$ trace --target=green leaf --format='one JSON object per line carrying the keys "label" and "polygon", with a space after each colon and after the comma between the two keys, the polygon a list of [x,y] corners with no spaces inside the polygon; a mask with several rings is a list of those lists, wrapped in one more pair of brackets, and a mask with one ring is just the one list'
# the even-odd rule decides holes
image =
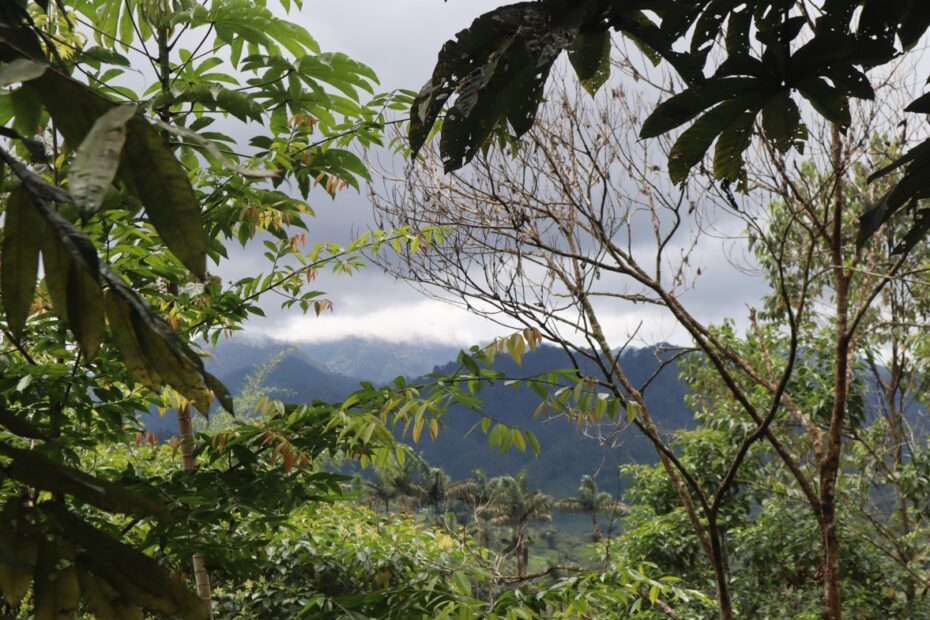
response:
{"label": "green leaf", "polygon": [[796,86],[798,90],[824,118],[843,127],[849,127],[851,120],[848,99],[840,90],[827,83],[824,79],[817,77],[800,80]]}
{"label": "green leaf", "polygon": [[136,114],[136,105],[127,105],[112,108],[98,118],[80,146],[68,176],[70,193],[75,203],[83,213],[94,213],[100,208],[105,194],[115,178],[126,137],[126,123]]}
{"label": "green leaf", "polygon": [[779,152],[784,153],[791,147],[797,138],[801,122],[800,110],[788,91],[784,91],[772,98],[762,109],[762,125],[765,136]]}
{"label": "green leaf", "polygon": [[538,439],[536,435],[530,431],[526,431],[525,436],[526,440],[530,447],[534,455],[534,456],[538,457],[540,453],[540,444]]}
{"label": "green leaf", "polygon": [[[126,124],[127,134],[118,175],[129,190],[140,199],[150,220],[170,250],[198,277],[204,278],[206,274],[206,238],[199,204],[186,173],[158,132],[141,115],[136,115]],[[77,149],[90,131],[95,120],[117,106],[99,93],[53,69],[49,69],[39,78],[29,83],[29,88],[35,88],[66,141]]]}
{"label": "green leaf", "polygon": [[6,205],[2,247],[0,251],[0,288],[8,326],[11,332],[18,338],[23,330],[34,300],[38,272],[39,254],[42,242],[44,223],[34,206],[28,193],[22,186],[18,186],[10,195]]}
{"label": "green leaf", "polygon": [[716,145],[713,166],[714,175],[717,179],[737,182],[743,175],[743,152],[749,147],[753,134],[753,127],[756,116],[756,111],[749,111],[742,114],[721,133]]}
{"label": "green leaf", "polygon": [[98,282],[88,275],[86,271],[72,261],[67,281],[67,318],[69,326],[79,345],[86,361],[93,360],[99,347],[105,336],[104,301],[104,294]]}
{"label": "green leaf", "polygon": [[762,105],[759,94],[741,96],[722,103],[699,118],[691,127],[681,134],[670,150],[668,165],[669,173],[673,182],[680,183],[686,178],[690,170],[701,161],[715,139],[731,125],[745,123],[744,114],[747,110],[756,111]]}
{"label": "green leaf", "polygon": [[26,516],[22,500],[14,496],[6,503],[0,516],[0,592],[10,605],[17,606],[29,591],[38,554],[39,540],[36,529]]}
{"label": "green leaf", "polygon": [[199,278],[206,277],[206,254],[207,242],[200,206],[186,173],[156,130],[141,117],[137,116],[128,123],[128,134],[119,175],[130,191],[140,199],[150,220],[170,250]]}
{"label": "green leaf", "polygon": [[43,109],[42,103],[35,89],[28,86],[23,86],[13,91],[10,96],[10,103],[14,117],[13,128],[22,135],[31,136],[35,135],[38,131]]}
{"label": "green leaf", "polygon": [[103,292],[98,282],[76,261],[57,235],[51,229],[46,229],[42,244],[42,255],[46,286],[56,313],[62,318],[71,330],[79,344],[83,354],[88,361],[93,359],[105,333],[103,309]]}
{"label": "green leaf", "polygon": [[582,32],[573,42],[568,51],[568,57],[582,85],[589,94],[594,95],[605,82],[609,79],[611,70],[610,60],[611,42],[611,36],[608,30],[592,32]]}
{"label": "green leaf", "polygon": [[150,368],[141,344],[135,332],[135,328],[132,318],[133,310],[125,300],[111,290],[106,293],[105,305],[107,319],[110,325],[110,332],[120,352],[122,360],[130,374],[141,383],[153,391],[159,391],[162,386],[162,379],[156,370]]}
{"label": "green leaf", "polygon": [[692,87],[660,103],[644,122],[640,132],[640,138],[650,138],[659,136],[693,119],[712,106],[721,102],[735,98],[738,101],[745,100],[747,94],[765,89],[765,84],[761,79],[745,77],[727,77],[712,79]]}

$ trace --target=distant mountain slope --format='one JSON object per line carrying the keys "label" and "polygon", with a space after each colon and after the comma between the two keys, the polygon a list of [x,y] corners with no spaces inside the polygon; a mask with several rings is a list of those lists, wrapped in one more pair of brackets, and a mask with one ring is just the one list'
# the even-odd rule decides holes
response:
{"label": "distant mountain slope", "polygon": [[[480,418],[476,413],[461,407],[452,407],[445,420],[445,430],[436,441],[423,439],[416,447],[430,463],[443,467],[454,478],[466,477],[476,467],[492,476],[527,469],[533,483],[550,493],[564,496],[574,492],[582,475],[597,473],[605,490],[615,491],[617,483],[616,471],[619,463],[656,461],[651,445],[634,429],[627,429],[609,445],[603,445],[564,418],[532,419],[540,399],[532,390],[511,388],[500,383],[481,391],[486,411],[497,420],[533,431],[540,440],[542,454],[538,459],[513,449],[505,455],[488,446],[486,438],[479,428],[466,435]],[[362,379],[378,382],[397,375],[424,374],[423,365],[442,349],[453,353],[444,359],[454,359],[455,347],[428,347],[374,343],[353,339],[328,347],[295,347],[270,373],[266,385],[278,390],[277,397],[287,401],[340,400],[357,388]],[[666,433],[692,425],[692,417],[684,402],[686,387],[678,378],[678,364],[670,364],[652,383],[645,397],[661,429]],[[229,342],[219,347],[207,365],[235,394],[251,370],[287,345],[277,342],[239,344]],[[525,377],[571,366],[562,349],[544,346],[524,356],[521,367],[505,356],[499,356],[493,367],[511,377]],[[621,359],[621,364],[635,382],[641,383],[655,372],[658,363],[653,349],[628,350]],[[355,377],[336,372],[309,358],[310,350],[320,359],[345,360],[339,367],[360,369],[377,367],[379,358],[392,370]],[[176,431],[174,416],[161,418],[155,414],[146,418],[146,427],[164,437]],[[435,370],[446,373],[455,370],[457,363],[447,361]],[[352,352],[368,359],[352,360]],[[404,359],[411,362],[409,367],[401,365]]]}
{"label": "distant mountain slope", "polygon": [[[493,476],[527,469],[533,484],[558,497],[574,494],[582,474],[598,474],[601,487],[614,493],[619,483],[616,473],[619,463],[654,463],[657,457],[648,441],[632,428],[625,430],[605,446],[563,418],[532,419],[540,398],[528,388],[515,389],[500,383],[482,391],[486,412],[498,420],[533,431],[540,440],[542,455],[537,459],[513,449],[505,455],[488,446],[486,436],[475,425],[480,419],[476,413],[461,407],[452,408],[445,419],[445,428],[437,440],[423,439],[416,447],[430,463],[443,467],[453,478],[465,478],[476,467]],[[456,347],[440,345],[409,345],[352,339],[331,343],[294,346],[271,373],[265,385],[277,389],[273,396],[292,402],[319,400],[338,401],[356,389],[363,378],[377,383],[397,375],[416,376],[434,370],[445,373],[454,371]],[[693,426],[692,413],[683,402],[688,387],[678,378],[680,368],[673,362],[654,379],[645,395],[655,420],[664,434]],[[217,348],[215,356],[207,361],[207,365],[235,394],[247,375],[259,364],[291,345],[269,340],[261,343],[228,341]],[[525,377],[571,366],[566,354],[555,347],[544,346],[525,356],[521,367],[506,356],[499,356],[493,367],[511,377]],[[655,348],[628,349],[621,358],[621,364],[635,384],[642,384],[658,367]],[[173,412],[163,418],[153,413],[145,417],[145,427],[164,438],[176,433],[177,423]],[[917,429],[928,428],[925,409],[915,403],[907,408],[908,416]],[[866,398],[871,412],[879,410],[874,395]]]}
{"label": "distant mountain slope", "polygon": [[384,383],[399,375],[414,377],[430,373],[435,366],[444,364],[456,357],[460,347],[431,343],[395,343],[383,340],[356,338],[345,338],[327,342],[303,342],[291,343],[274,340],[228,340],[220,342],[207,362],[208,369],[218,376],[224,376],[242,368],[250,368],[285,347],[293,348],[298,356],[322,370],[350,377],[360,377],[376,383]]}
{"label": "distant mountain slope", "polygon": [[[426,440],[417,446],[428,462],[440,464],[454,478],[466,477],[473,468],[480,467],[491,476],[526,469],[533,482],[548,492],[563,496],[574,492],[583,474],[598,474],[599,481],[606,490],[615,491],[617,466],[622,463],[639,462],[655,462],[656,456],[650,444],[635,428],[626,429],[608,445],[603,445],[593,437],[587,436],[573,423],[563,417],[548,419],[532,419],[540,398],[531,390],[497,384],[482,391],[486,412],[497,420],[531,430],[539,437],[542,453],[538,459],[513,449],[505,455],[488,446],[486,438],[478,428],[464,435],[479,419],[478,414],[463,408],[452,408],[446,418],[446,430],[434,441]],[[661,430],[668,432],[692,426],[692,415],[683,402],[687,387],[678,379],[678,365],[673,363],[666,367],[652,383],[646,394],[646,400]],[[544,346],[525,356],[521,367],[505,356],[497,359],[493,367],[509,376],[531,376],[571,365],[562,349]],[[657,370],[658,362],[653,349],[629,350],[621,359],[621,364],[635,383],[642,383]],[[444,373],[453,370],[455,364],[438,369]]]}

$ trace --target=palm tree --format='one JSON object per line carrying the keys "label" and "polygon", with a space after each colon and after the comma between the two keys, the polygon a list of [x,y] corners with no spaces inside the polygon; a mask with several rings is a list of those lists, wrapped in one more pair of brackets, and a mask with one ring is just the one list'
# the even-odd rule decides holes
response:
{"label": "palm tree", "polygon": [[455,500],[464,505],[468,513],[462,521],[467,524],[470,519],[474,520],[476,530],[475,534],[479,544],[487,548],[491,546],[491,532],[490,517],[485,510],[492,501],[492,492],[489,481],[485,473],[479,469],[474,469],[469,478],[449,483],[447,490],[447,499]]}
{"label": "palm tree", "polygon": [[389,513],[391,500],[401,500],[411,497],[420,498],[423,493],[423,487],[418,483],[418,479],[424,475],[425,465],[422,460],[411,456],[405,459],[404,464],[391,463],[375,471],[372,480],[365,481],[365,485],[371,498],[372,502],[384,502],[385,513]]}
{"label": "palm tree", "polygon": [[451,479],[440,467],[429,467],[423,474],[423,480],[415,483],[419,503],[427,505],[431,510],[438,525],[441,521],[440,516],[445,514],[445,508],[448,498],[449,486]]}
{"label": "palm tree", "polygon": [[602,536],[599,523],[598,516],[602,514],[609,519],[625,514],[628,510],[626,505],[616,500],[607,492],[599,491],[597,483],[593,476],[584,474],[576,496],[559,500],[555,504],[556,509],[566,512],[591,514],[593,528],[592,541],[597,542],[601,540]]}
{"label": "palm tree", "polygon": [[526,474],[525,470],[515,477],[511,476],[503,476],[492,479],[489,484],[492,494],[492,501],[483,511],[495,525],[512,527],[512,538],[507,551],[513,551],[516,557],[518,577],[525,577],[528,563],[528,550],[529,544],[528,527],[531,522],[542,521],[550,521],[553,502],[552,497],[537,490],[529,490]]}

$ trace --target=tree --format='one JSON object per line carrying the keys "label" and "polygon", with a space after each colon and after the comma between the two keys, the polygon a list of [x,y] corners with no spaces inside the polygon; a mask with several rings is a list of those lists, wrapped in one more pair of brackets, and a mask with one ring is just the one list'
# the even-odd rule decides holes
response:
{"label": "tree", "polygon": [[[18,0],[0,5],[0,121],[5,142],[0,151],[5,182],[0,192],[5,217],[0,273],[4,351],[0,449],[8,475],[2,516],[4,557],[17,560],[4,565],[0,588],[9,603],[17,605],[32,582],[36,616],[75,612],[81,603],[102,617],[115,617],[112,607],[196,618],[210,615],[205,567],[241,560],[219,542],[238,520],[292,510],[295,498],[326,497],[336,478],[324,472],[310,473],[311,460],[333,453],[371,457],[374,444],[391,447],[390,435],[377,419],[359,411],[384,394],[370,391],[338,406],[273,407],[266,418],[205,439],[192,434],[191,411],[207,414],[214,399],[233,409],[227,389],[205,370],[197,344],[239,329],[246,318],[261,312],[256,301],[273,291],[285,295],[284,306],[323,311],[329,302],[305,286],[318,268],[350,271],[358,266],[357,248],[382,243],[390,235],[366,234],[348,249],[323,243],[304,249],[308,194],[316,183],[331,194],[368,176],[362,161],[345,146],[378,142],[385,108],[397,104],[392,94],[374,98],[374,108],[366,104],[377,80],[370,69],[340,54],[323,53],[308,32],[255,2],[77,0],[50,3]],[[89,454],[136,431],[137,415],[151,407],[178,409],[186,471],[181,477],[162,471],[141,480],[133,470],[96,472]],[[228,244],[262,237],[269,269],[227,285],[209,271],[226,257]],[[134,542],[172,564],[193,555],[203,601]],[[226,129],[253,135],[248,154],[240,153]],[[123,73],[132,66],[147,81],[141,95]],[[279,190],[284,181],[295,181],[303,200]]]}
{"label": "tree", "polygon": [[517,567],[517,576],[522,578],[526,576],[529,559],[529,547],[530,541],[528,527],[531,522],[551,520],[551,511],[554,498],[537,490],[529,490],[526,472],[522,472],[516,476],[503,476],[492,479],[489,484],[492,493],[493,501],[482,510],[494,524],[511,528],[511,539],[507,549],[515,554]]}
{"label": "tree", "polygon": [[491,547],[492,528],[489,522],[490,516],[485,509],[494,499],[490,481],[481,469],[472,470],[471,476],[465,480],[455,481],[449,484],[448,493],[449,498],[460,502],[466,506],[467,512],[462,520],[464,524],[473,519],[478,543],[487,548]]}
{"label": "tree", "polygon": [[[714,574],[721,618],[732,617],[725,527],[720,523],[746,460],[762,442],[782,464],[817,521],[824,569],[824,612],[827,618],[841,618],[837,490],[844,435],[852,427],[857,399],[853,369],[878,297],[908,274],[920,272],[920,258],[909,256],[922,231],[906,213],[880,222],[881,231],[902,230],[891,247],[868,227],[899,186],[896,171],[855,197],[849,192],[850,171],[882,168],[896,150],[873,140],[881,113],[866,104],[803,126],[811,143],[821,145],[807,165],[819,171],[816,180],[794,170],[801,160],[789,150],[796,139],[778,142],[773,117],[795,104],[782,102],[763,117],[764,138],[751,139],[755,112],[747,110],[733,130],[720,136],[714,163],[684,178],[722,130],[713,124],[742,114],[752,96],[712,112],[678,137],[638,145],[630,125],[656,136],[700,114],[706,102],[726,99],[712,79],[708,91],[682,75],[686,95],[677,95],[648,115],[641,103],[654,94],[666,97],[677,88],[673,77],[651,74],[625,45],[619,67],[639,83],[634,89],[611,83],[592,104],[558,79],[540,110],[524,96],[541,94],[514,79],[501,83],[503,66],[517,67],[481,57],[501,35],[513,44],[499,54],[536,53],[534,25],[512,28],[506,12],[548,10],[554,2],[505,7],[478,21],[442,52],[436,75],[421,93],[410,129],[415,148],[450,92],[460,92],[443,123],[438,148],[421,150],[422,161],[378,200],[386,222],[445,225],[454,231],[441,249],[394,266],[398,273],[436,294],[500,321],[535,327],[574,356],[579,375],[576,391],[558,389],[542,406],[585,419],[610,412],[611,397],[603,398],[590,389],[599,386],[624,404],[628,420],[651,440]],[[633,386],[616,361],[624,343],[608,341],[600,318],[610,301],[662,307],[685,330],[734,403],[742,432],[732,441],[719,477],[705,477],[700,466],[683,462],[656,427],[641,395],[649,384]],[[765,304],[778,310],[752,324],[780,333],[779,345],[758,358],[732,345],[726,326],[714,328],[700,322],[683,297],[700,271],[689,259],[705,222],[726,213],[744,222],[747,243],[758,255],[772,292]],[[802,401],[798,379],[808,367],[807,350],[831,350],[817,376],[832,388],[825,415]],[[522,139],[500,141],[511,152],[476,151],[504,118]],[[674,184],[687,181],[680,189],[656,176],[655,156],[668,156]],[[758,46],[746,45],[743,55],[773,54],[777,41],[763,36]],[[514,100],[535,113],[534,124],[514,125]],[[764,32],[765,21],[784,15],[735,11]],[[745,32],[731,19],[728,45],[737,50]],[[731,182],[763,195],[735,196]],[[445,176],[440,173],[473,158],[471,167]],[[892,111],[899,96],[885,93],[882,103]],[[688,58],[675,52],[673,66],[680,71]],[[818,70],[813,46],[802,55]],[[488,79],[459,81],[448,72]],[[805,431],[800,441],[785,417]],[[454,53],[469,51],[463,69]],[[547,70],[525,78],[543,83]],[[846,97],[836,90],[834,103],[847,105]],[[743,163],[742,152],[752,146],[753,158]],[[743,71],[735,61],[720,69]],[[725,179],[715,187],[711,170]],[[490,113],[493,96],[503,102]],[[806,18],[791,23],[806,29]]]}
{"label": "tree", "polygon": [[598,516],[603,514],[610,522],[626,513],[627,507],[622,503],[617,501],[607,492],[599,491],[597,483],[593,476],[585,475],[582,479],[576,496],[557,500],[554,505],[557,510],[575,513],[590,514],[592,521],[592,542],[599,542],[602,536]]}

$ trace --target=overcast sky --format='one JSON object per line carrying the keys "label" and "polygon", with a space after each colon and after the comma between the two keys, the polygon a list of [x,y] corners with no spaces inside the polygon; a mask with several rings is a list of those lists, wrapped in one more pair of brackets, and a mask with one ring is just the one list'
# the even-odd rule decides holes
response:
{"label": "overcast sky", "polygon": [[[429,78],[438,51],[444,42],[480,14],[503,3],[486,0],[396,0],[388,3],[375,0],[306,0],[299,19],[326,51],[341,51],[371,66],[380,77],[382,91],[397,88],[417,89]],[[321,274],[313,285],[325,290],[335,309],[321,317],[300,315],[299,310],[279,312],[275,299],[264,305],[269,318],[251,322],[246,332],[254,336],[269,336],[294,341],[320,341],[352,336],[376,337],[397,341],[438,341],[460,345],[475,344],[509,332],[505,329],[442,302],[427,299],[402,282],[396,282],[372,266],[351,277]],[[755,303],[761,293],[761,283],[738,273],[723,256],[725,244],[710,238],[695,255],[705,275],[687,299],[700,319],[711,322],[745,316],[747,304]],[[364,194],[344,192],[334,201],[319,195],[312,204],[318,216],[311,224],[311,242],[325,240],[347,241],[355,232],[371,226],[371,209]],[[614,343],[621,343],[631,331],[640,326],[640,344],[659,342],[687,343],[684,332],[656,311],[637,306],[612,308],[603,321]],[[233,255],[220,273],[230,279],[255,269],[258,247]]]}

